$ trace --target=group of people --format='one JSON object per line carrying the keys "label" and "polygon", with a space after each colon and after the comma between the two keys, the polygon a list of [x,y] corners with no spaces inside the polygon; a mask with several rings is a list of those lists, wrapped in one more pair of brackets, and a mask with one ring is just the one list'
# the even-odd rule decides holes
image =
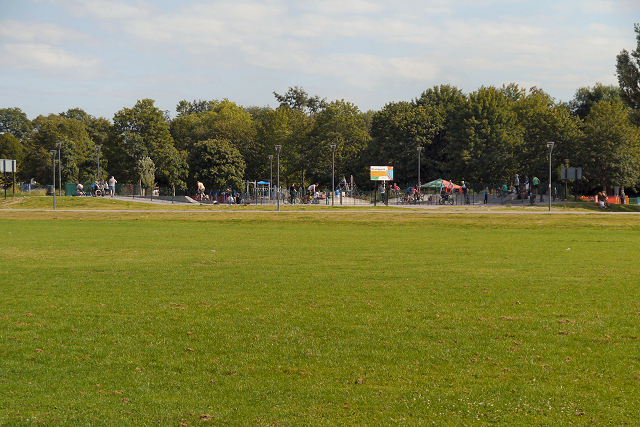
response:
{"label": "group of people", "polygon": [[525,175],[523,184],[521,185],[520,179],[518,174],[515,174],[513,185],[509,188],[505,182],[499,189],[498,196],[504,197],[510,194],[514,194],[523,199],[529,198],[533,201],[538,194],[540,194],[540,181],[538,177],[534,175],[530,182],[528,175]]}
{"label": "group of people", "polygon": [[[91,185],[91,196],[104,196],[108,194],[112,199],[115,194],[115,187],[117,180],[112,176],[106,181],[102,180],[98,180],[94,181]],[[82,196],[86,195],[83,184],[80,183],[76,185],[76,196]]]}

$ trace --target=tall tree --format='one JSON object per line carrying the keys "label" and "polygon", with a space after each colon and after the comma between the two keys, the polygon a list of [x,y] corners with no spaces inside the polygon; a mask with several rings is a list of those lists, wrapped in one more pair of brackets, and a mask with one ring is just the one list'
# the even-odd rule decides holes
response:
{"label": "tall tree", "polygon": [[245,163],[238,149],[228,141],[211,139],[204,141],[198,142],[194,147],[190,154],[189,162],[192,168],[194,178],[202,182],[208,188],[215,190],[219,189],[223,190],[228,186],[238,189],[242,189],[242,183],[245,170]]}
{"label": "tall tree", "polygon": [[33,129],[32,123],[24,112],[19,108],[2,108],[0,111],[0,134],[5,133],[9,133],[22,142],[23,138]]}
{"label": "tall tree", "polygon": [[636,49],[630,53],[626,50],[622,50],[617,57],[616,67],[618,80],[622,98],[627,105],[631,108],[633,112],[632,117],[634,122],[640,126],[640,24],[634,24],[637,44]]}
{"label": "tall tree", "polygon": [[446,172],[450,170],[449,163],[457,161],[456,158],[450,158],[446,148],[449,143],[448,134],[452,128],[454,113],[460,110],[466,102],[467,96],[461,90],[454,86],[446,85],[439,85],[424,91],[419,98],[415,99],[412,103],[417,106],[431,107],[436,109],[441,119],[441,125],[430,143],[426,146],[422,156],[425,162],[426,173],[425,177],[442,178]]}
{"label": "tall tree", "polygon": [[522,138],[522,131],[517,121],[517,117],[510,104],[501,91],[494,87],[482,88],[471,94],[461,108],[453,113],[449,131],[447,135],[448,143],[446,150],[448,156],[449,178],[479,183],[507,182],[517,172],[516,155],[521,148]]}
{"label": "tall tree", "polygon": [[630,122],[628,111],[621,102],[613,102],[601,101],[593,107],[584,122],[583,132],[584,134],[580,149],[580,156],[583,169],[583,176],[591,185],[599,187],[606,191],[607,187],[617,185],[625,187],[634,187],[639,183],[640,175],[640,133],[638,128]]}
{"label": "tall tree", "polygon": [[[305,177],[312,181],[329,185],[331,181],[332,165],[332,152],[330,147],[331,143],[336,143],[335,160],[336,179],[340,175],[348,178],[351,174],[361,186],[368,181],[368,170],[363,163],[363,154],[369,142],[370,137],[366,130],[364,118],[356,106],[343,100],[331,102],[315,116],[315,121],[307,139],[303,144],[303,170],[307,171]],[[304,184],[310,182],[305,179]]]}
{"label": "tall tree", "polygon": [[548,149],[546,143],[550,141],[555,142],[553,161],[555,166],[559,166],[570,160],[572,166],[577,166],[577,142],[581,136],[579,127],[581,122],[577,116],[572,116],[566,106],[556,104],[553,98],[540,89],[533,87],[527,92],[523,91],[521,96],[517,97],[512,107],[516,114],[518,123],[522,128],[523,141],[515,156],[517,173],[531,175],[546,176],[548,171]]}
{"label": "tall tree", "polygon": [[[382,110],[375,113],[372,119],[370,153],[372,164],[394,166],[394,179],[402,183],[411,183],[415,185],[418,173],[417,148],[427,149],[432,143],[434,138],[442,129],[444,122],[436,106],[422,104],[418,106],[408,102],[388,103]],[[423,154],[427,151],[422,151],[420,164],[421,170],[420,176],[425,180],[437,178],[435,170],[435,159]]]}
{"label": "tall tree", "polygon": [[27,150],[26,156],[31,160],[26,166],[27,173],[41,182],[48,182],[51,165],[51,161],[45,161],[49,156],[49,151],[56,148],[56,142],[62,142],[60,154],[62,167],[61,172],[62,180],[66,182],[84,182],[93,180],[97,171],[95,159],[96,152],[95,146],[87,134],[84,124],[77,120],[51,114],[47,116],[38,116],[33,122],[35,129],[26,140]]}
{"label": "tall tree", "polygon": [[600,83],[596,83],[594,87],[582,87],[577,89],[573,99],[569,103],[569,108],[571,113],[583,119],[588,115],[592,107],[601,101],[617,102],[622,100],[620,88],[612,85],[605,86]]}
{"label": "tall tree", "polygon": [[274,92],[274,94],[281,107],[286,107],[314,114],[319,112],[327,106],[326,98],[322,99],[317,95],[312,97],[307,94],[308,93],[301,88],[295,85],[294,89],[290,87],[288,91],[283,95]]}
{"label": "tall tree", "polygon": [[180,165],[176,166],[181,169],[176,173],[172,172],[172,166],[168,161],[181,157],[174,145],[169,129],[169,124],[165,121],[164,112],[154,106],[154,101],[150,99],[144,99],[138,101],[133,108],[124,108],[115,114],[109,140],[104,151],[111,164],[111,173],[116,176],[122,182],[139,182],[139,175],[136,171],[139,160],[145,157],[150,157],[156,168],[156,178],[159,186],[171,186],[176,184],[176,177],[186,176],[186,164],[184,169]]}

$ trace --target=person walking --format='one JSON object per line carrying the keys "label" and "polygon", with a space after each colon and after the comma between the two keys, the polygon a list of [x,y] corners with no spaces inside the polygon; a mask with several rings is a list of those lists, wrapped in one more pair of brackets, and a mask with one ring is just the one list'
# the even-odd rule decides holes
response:
{"label": "person walking", "polygon": [[110,194],[111,198],[113,198],[115,194],[115,186],[117,182],[117,180],[113,177],[115,176],[111,176],[108,181],[108,187]]}

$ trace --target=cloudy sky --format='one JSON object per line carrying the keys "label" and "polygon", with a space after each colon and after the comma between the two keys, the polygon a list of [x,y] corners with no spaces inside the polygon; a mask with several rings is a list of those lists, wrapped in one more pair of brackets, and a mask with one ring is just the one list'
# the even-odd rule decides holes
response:
{"label": "cloudy sky", "polygon": [[310,95],[349,101],[364,111],[381,109],[388,102],[416,99],[427,88],[448,83],[470,93],[482,86],[499,86],[513,82],[527,88],[537,85],[561,102],[570,100],[578,87],[617,83],[614,62],[621,49],[635,49],[634,21],[640,21],[640,0],[225,0],[128,0],[0,0],[0,108],[19,107],[32,119],[41,114],[58,113],[78,107],[95,116],[111,119],[117,110],[135,105],[136,100],[151,97],[159,108],[174,114],[179,100],[228,99],[244,106],[278,106],[272,92],[285,93],[290,86],[302,86]]}

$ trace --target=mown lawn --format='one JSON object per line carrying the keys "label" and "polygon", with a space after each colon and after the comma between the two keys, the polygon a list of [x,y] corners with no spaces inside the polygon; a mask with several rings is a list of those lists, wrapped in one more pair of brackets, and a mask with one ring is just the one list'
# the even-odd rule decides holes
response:
{"label": "mown lawn", "polygon": [[320,425],[614,425],[635,424],[640,417],[639,321],[640,317],[639,217],[627,215],[515,215],[372,212],[216,212],[197,214],[182,212],[0,212],[0,425]]}

